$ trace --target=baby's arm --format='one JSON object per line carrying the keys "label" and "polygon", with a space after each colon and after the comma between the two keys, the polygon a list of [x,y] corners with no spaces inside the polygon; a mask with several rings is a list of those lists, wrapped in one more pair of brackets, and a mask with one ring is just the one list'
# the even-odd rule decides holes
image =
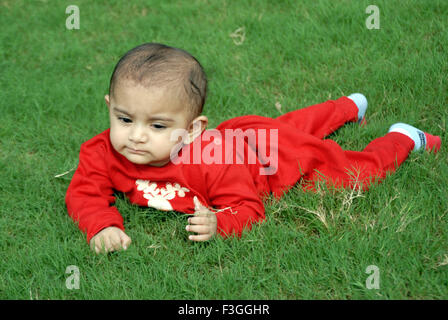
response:
{"label": "baby's arm", "polygon": [[112,206],[115,200],[113,193],[112,184],[107,171],[104,157],[105,151],[101,141],[96,140],[92,140],[82,144],[79,159],[79,164],[68,188],[66,196],[66,203],[69,215],[78,225],[81,230],[87,234],[87,241],[94,250],[104,242],[106,251],[112,251],[118,247],[117,242],[117,236],[119,237],[121,247],[128,246],[131,240],[124,232],[123,219],[116,207]]}

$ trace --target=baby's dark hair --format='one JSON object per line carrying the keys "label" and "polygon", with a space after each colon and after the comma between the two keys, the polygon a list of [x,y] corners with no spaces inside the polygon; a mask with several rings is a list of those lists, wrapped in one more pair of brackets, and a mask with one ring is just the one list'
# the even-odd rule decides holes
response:
{"label": "baby's dark hair", "polygon": [[157,43],[145,43],[134,48],[127,52],[119,61],[115,67],[110,80],[109,94],[112,98],[115,89],[120,82],[130,80],[149,88],[153,86],[160,87],[169,86],[176,89],[179,95],[187,100],[193,117],[199,116],[202,112],[206,97],[207,89],[207,81],[205,73],[201,65],[192,55],[185,51],[180,49]]}

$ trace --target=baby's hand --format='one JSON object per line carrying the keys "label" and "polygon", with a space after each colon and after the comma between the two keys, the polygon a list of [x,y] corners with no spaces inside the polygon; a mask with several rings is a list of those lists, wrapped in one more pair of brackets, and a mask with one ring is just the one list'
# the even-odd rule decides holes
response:
{"label": "baby's hand", "polygon": [[194,197],[195,208],[195,212],[194,216],[188,219],[189,226],[188,224],[185,229],[188,231],[197,233],[197,235],[190,235],[188,240],[197,241],[205,241],[209,240],[216,234],[217,228],[217,219],[215,213],[211,211],[206,207],[202,205],[196,197]]}
{"label": "baby's hand", "polygon": [[131,242],[131,238],[125,234],[122,230],[116,227],[107,227],[95,235],[90,241],[90,245],[91,249],[95,251],[98,254],[102,252],[105,253],[123,249],[126,250],[128,246],[129,246]]}

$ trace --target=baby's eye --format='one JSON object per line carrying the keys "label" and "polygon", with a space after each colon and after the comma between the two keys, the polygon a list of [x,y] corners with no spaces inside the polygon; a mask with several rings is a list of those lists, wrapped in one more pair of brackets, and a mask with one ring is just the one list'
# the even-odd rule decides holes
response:
{"label": "baby's eye", "polygon": [[132,120],[128,118],[124,117],[118,117],[118,118],[121,122],[128,123],[132,123]]}
{"label": "baby's eye", "polygon": [[165,127],[167,126],[160,124],[155,123],[151,125],[153,126],[152,127],[159,130],[167,128]]}

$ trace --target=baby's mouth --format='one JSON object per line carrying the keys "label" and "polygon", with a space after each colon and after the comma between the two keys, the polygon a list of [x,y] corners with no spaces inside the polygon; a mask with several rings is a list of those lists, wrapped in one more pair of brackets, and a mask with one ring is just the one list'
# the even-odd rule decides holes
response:
{"label": "baby's mouth", "polygon": [[128,147],[125,148],[129,151],[128,152],[135,154],[139,154],[141,155],[146,153],[146,151],[136,149]]}

